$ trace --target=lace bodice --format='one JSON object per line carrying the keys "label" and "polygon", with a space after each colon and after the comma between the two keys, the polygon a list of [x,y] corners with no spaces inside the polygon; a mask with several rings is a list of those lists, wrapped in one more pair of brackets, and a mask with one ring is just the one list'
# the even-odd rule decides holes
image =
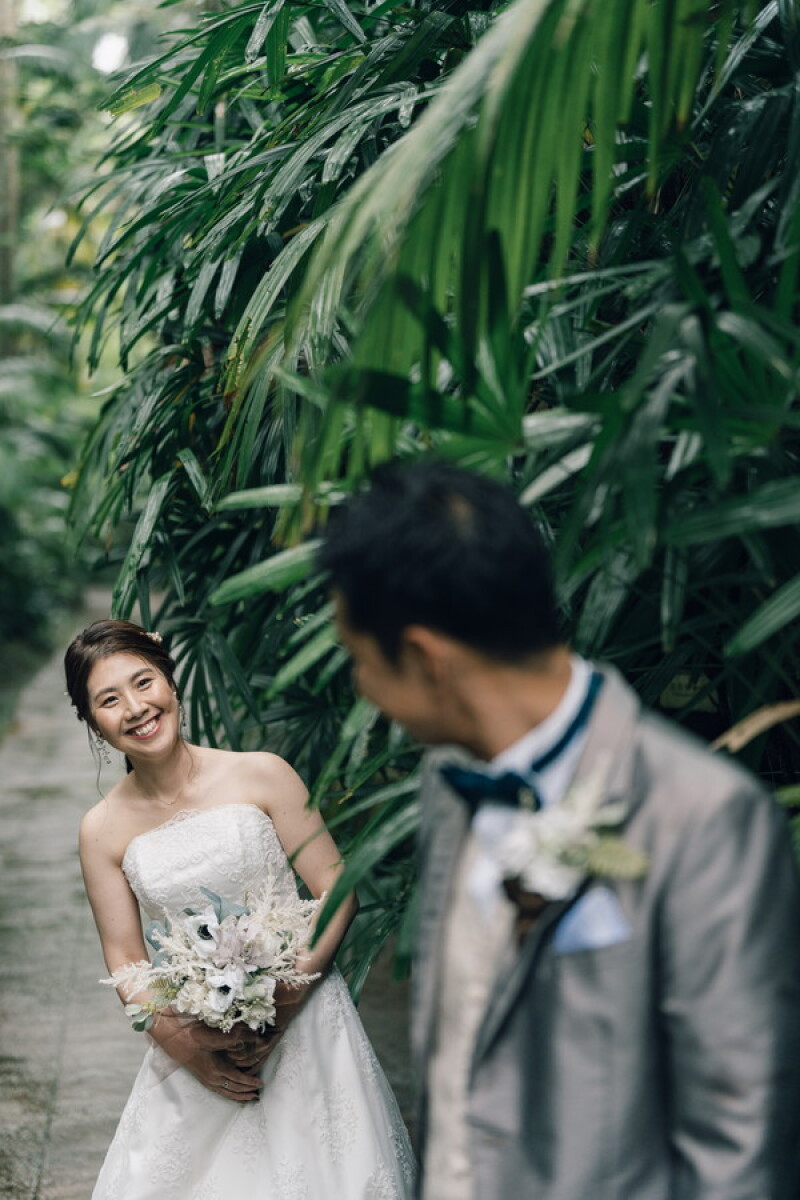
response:
{"label": "lace bodice", "polygon": [[122,868],[144,911],[154,920],[168,913],[176,913],[188,906],[208,903],[198,888],[206,887],[230,900],[242,902],[247,892],[255,890],[270,875],[279,891],[288,895],[297,892],[295,877],[271,820],[262,810],[251,804],[227,804],[204,810],[178,810],[170,820],[132,839],[124,855]]}

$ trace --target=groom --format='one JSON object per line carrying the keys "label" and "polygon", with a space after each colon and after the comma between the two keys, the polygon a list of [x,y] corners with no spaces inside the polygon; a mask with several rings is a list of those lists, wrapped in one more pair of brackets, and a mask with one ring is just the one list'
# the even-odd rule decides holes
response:
{"label": "groom", "polygon": [[800,895],[783,816],[755,779],[642,707],[614,669],[599,668],[571,653],[562,636],[546,553],[528,516],[504,487],[470,473],[432,462],[379,469],[370,488],[336,513],[320,555],[332,584],[341,638],[351,653],[358,690],[433,749],[426,758],[422,783],[421,906],[412,1026],[420,1073],[423,1200],[797,1200],[800,1186]]}

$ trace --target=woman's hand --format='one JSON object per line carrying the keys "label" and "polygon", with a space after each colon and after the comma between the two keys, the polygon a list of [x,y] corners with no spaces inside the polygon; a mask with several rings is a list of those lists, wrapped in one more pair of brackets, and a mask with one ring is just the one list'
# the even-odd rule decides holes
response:
{"label": "woman's hand", "polygon": [[272,1028],[263,1034],[257,1035],[254,1041],[244,1042],[239,1043],[227,1052],[229,1058],[239,1068],[249,1074],[258,1075],[264,1063],[276,1046],[284,1029]]}
{"label": "woman's hand", "polygon": [[228,1033],[210,1028],[202,1023],[167,1011],[160,1013],[149,1035],[175,1062],[184,1067],[208,1089],[233,1102],[242,1103],[258,1099],[263,1084],[259,1077],[246,1070],[233,1059],[232,1054],[251,1049],[257,1036],[246,1029],[237,1028]]}
{"label": "woman's hand", "polygon": [[276,985],[274,996],[276,1011],[275,1024],[266,1029],[262,1034],[253,1033],[243,1026],[244,1036],[239,1039],[240,1044],[234,1046],[228,1051],[228,1055],[235,1064],[249,1072],[258,1073],[266,1060],[276,1047],[290,1022],[297,1014],[318,980],[309,984],[295,987],[282,983]]}

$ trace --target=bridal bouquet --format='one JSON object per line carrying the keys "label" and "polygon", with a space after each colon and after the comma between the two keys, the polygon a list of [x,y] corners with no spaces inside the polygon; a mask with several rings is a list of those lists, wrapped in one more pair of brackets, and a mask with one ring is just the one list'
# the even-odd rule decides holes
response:
{"label": "bridal bouquet", "polygon": [[211,902],[203,909],[187,908],[173,918],[149,924],[145,936],[155,952],[152,961],[126,964],[101,983],[123,987],[130,994],[146,989],[151,994],[145,1004],[129,1003],[125,1010],[135,1030],[144,1031],[152,1026],[159,1011],[168,1007],[227,1032],[239,1021],[256,1031],[275,1024],[274,991],[278,982],[299,986],[318,978],[298,970],[298,956],[308,947],[313,918],[322,901],[276,895],[270,883],[243,906],[230,901],[205,888],[199,889]]}

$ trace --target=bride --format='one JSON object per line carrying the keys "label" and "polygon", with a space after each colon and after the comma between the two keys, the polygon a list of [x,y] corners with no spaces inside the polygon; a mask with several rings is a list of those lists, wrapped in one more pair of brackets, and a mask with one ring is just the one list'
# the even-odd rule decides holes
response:
{"label": "bride", "polygon": [[[276,987],[277,1024],[262,1037],[237,1024],[228,1034],[166,1010],[150,1031],[150,1044],[95,1187],[92,1200],[406,1200],[413,1190],[413,1159],[398,1108],[333,959],[357,906],[354,900],[342,905],[300,966],[320,979],[298,988]],[[192,745],[183,740],[173,662],[158,636],[128,621],[96,621],[74,639],[64,656],[68,695],[103,753],[107,744],[125,755],[129,774],[83,817],[79,856],[108,971],[147,958],[139,909],[154,920],[204,901],[201,886],[239,903],[268,878],[283,895],[296,895],[294,868],[315,898],[330,889],[342,868],[337,850],[318,813],[307,808],[305,786],[287,762],[270,753],[236,753]],[[124,1003],[147,998],[120,994]]]}

